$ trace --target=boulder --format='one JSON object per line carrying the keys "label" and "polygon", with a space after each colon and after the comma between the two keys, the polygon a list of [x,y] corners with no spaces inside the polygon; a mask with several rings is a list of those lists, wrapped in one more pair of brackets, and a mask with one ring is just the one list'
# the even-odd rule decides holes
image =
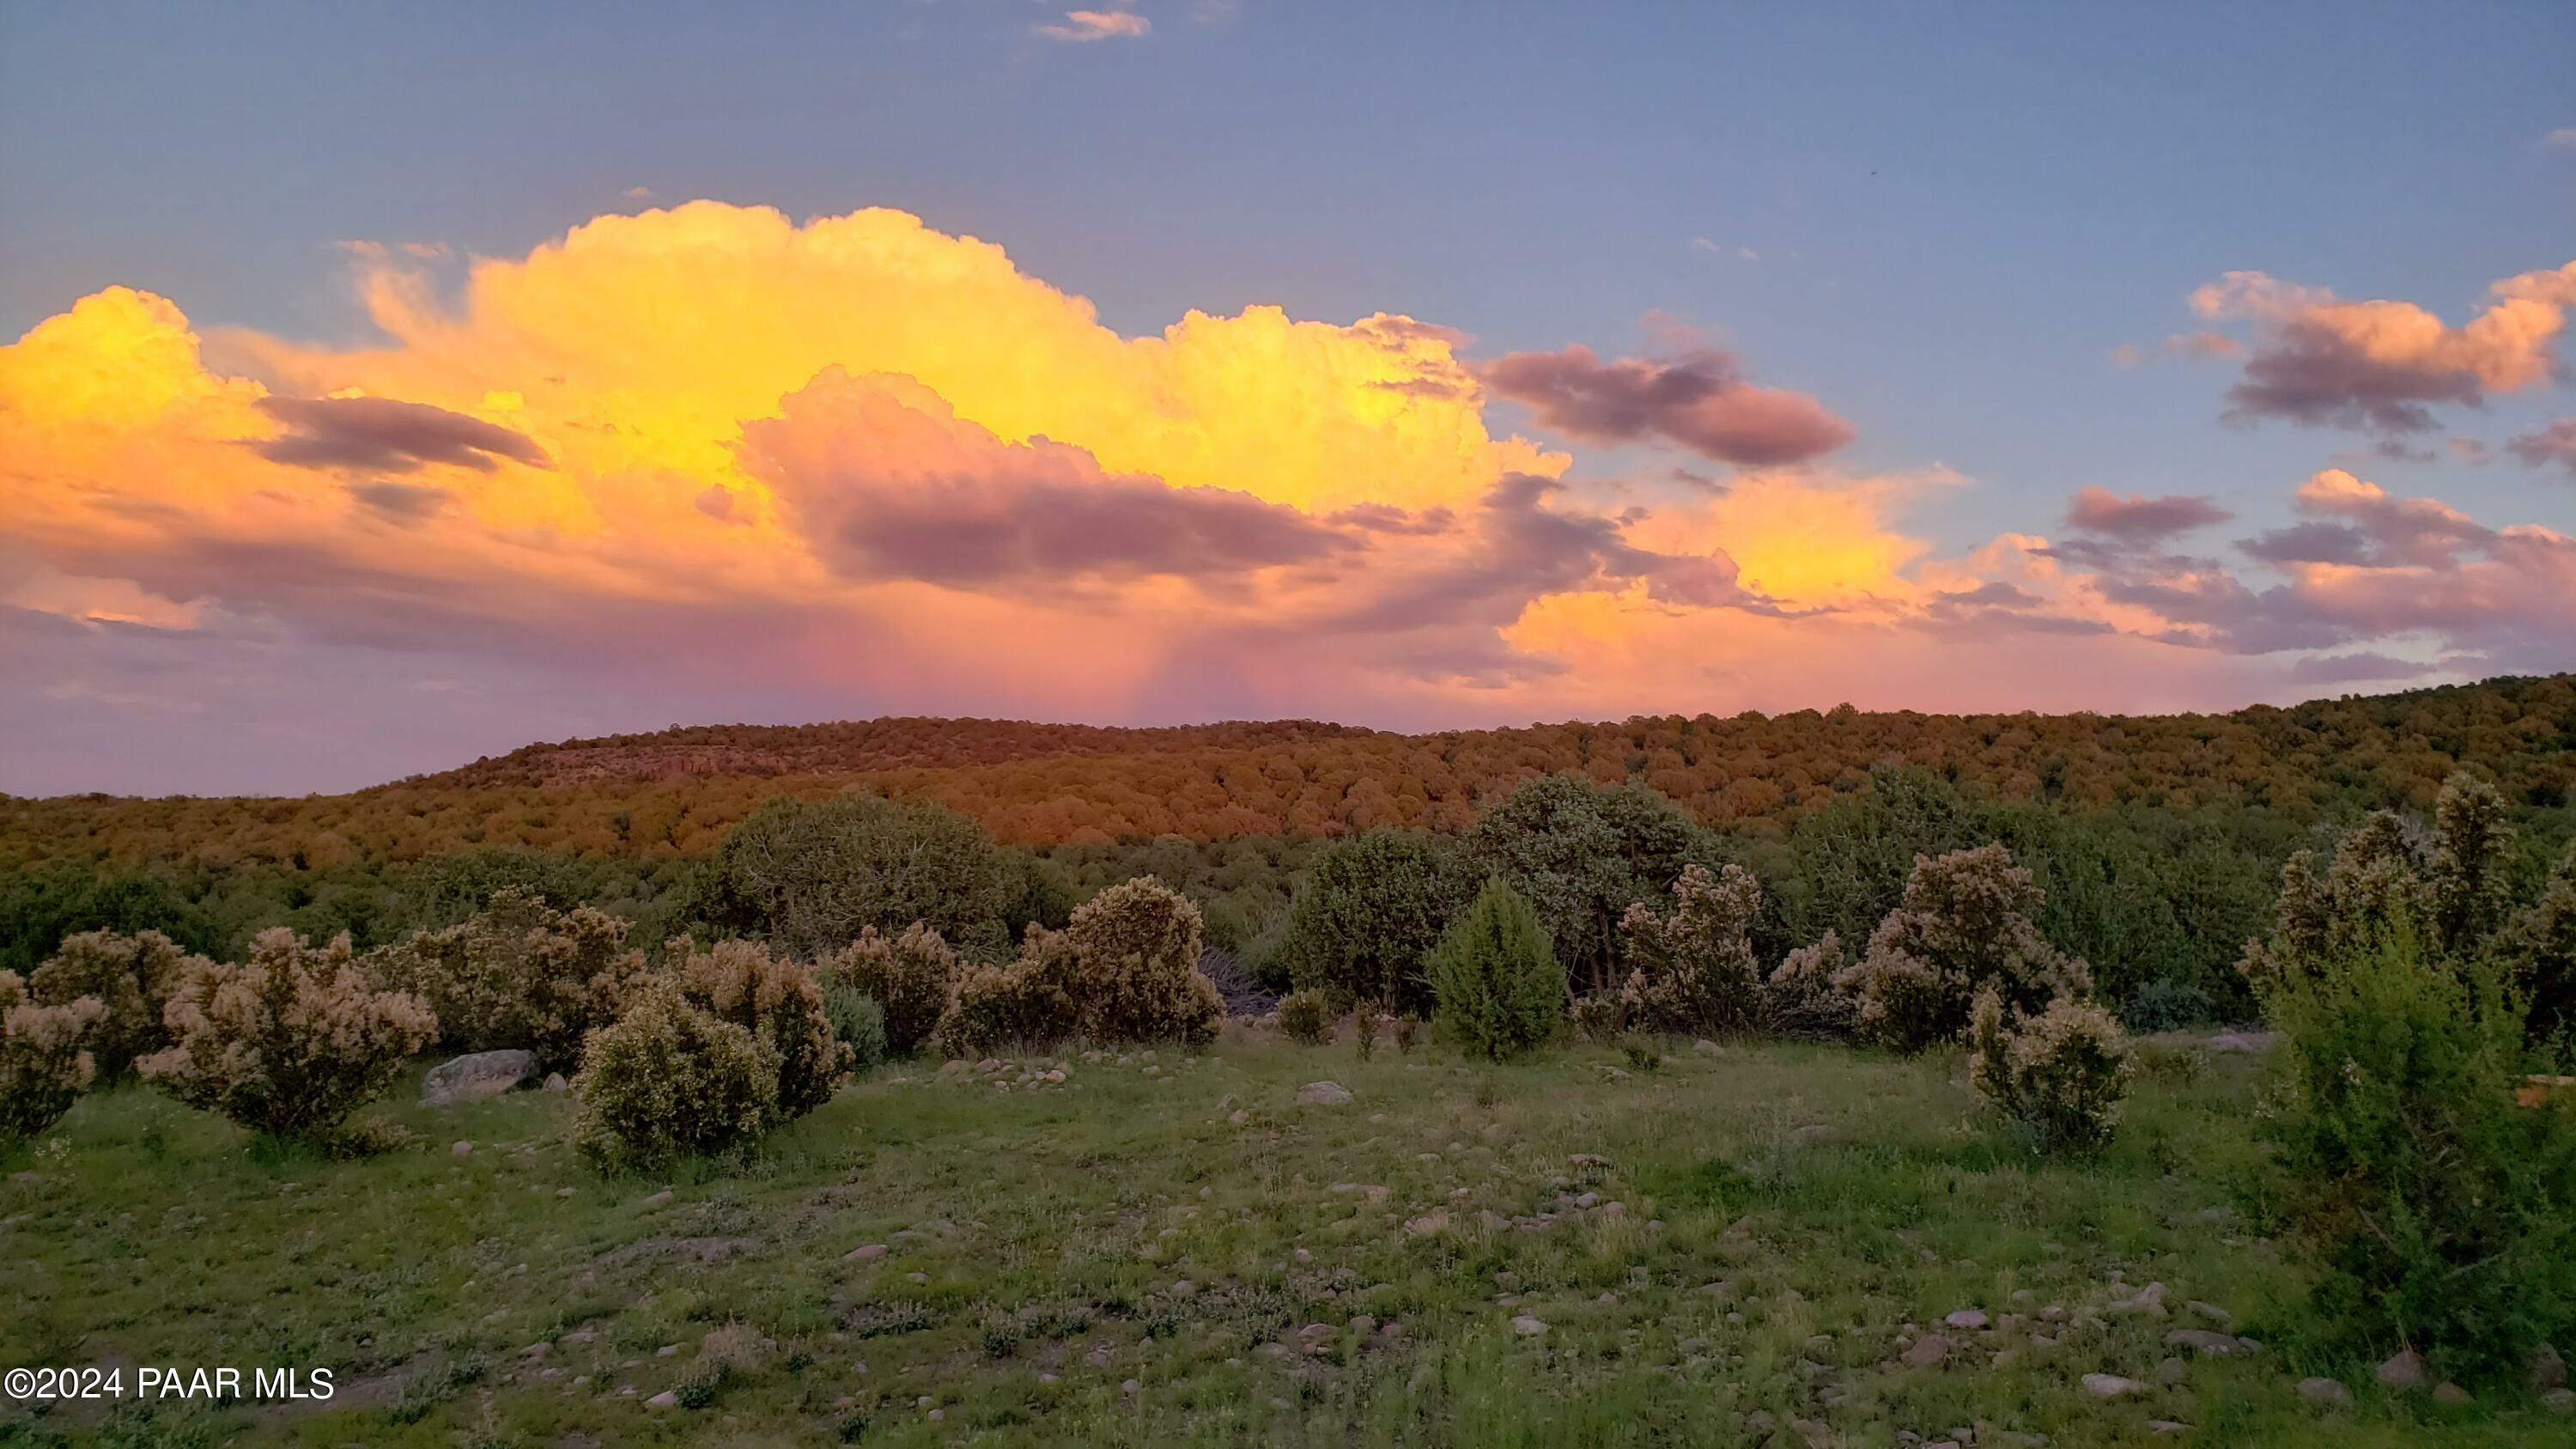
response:
{"label": "boulder", "polygon": [[509,1091],[534,1073],[535,1056],[527,1050],[507,1049],[458,1056],[432,1069],[423,1080],[421,1100],[423,1106],[445,1106],[481,1100]]}
{"label": "boulder", "polygon": [[2296,1390],[2302,1398],[2319,1405],[2329,1407],[2349,1407],[2353,1402],[2351,1391],[2341,1382],[2332,1378],[2312,1377],[2300,1381]]}
{"label": "boulder", "polygon": [[1300,1105],[1342,1106],[1351,1104],[1355,1098],[1347,1088],[1336,1082],[1326,1080],[1308,1083],[1299,1089],[1296,1099]]}
{"label": "boulder", "polygon": [[2165,1334],[2164,1343],[2169,1347],[2187,1347],[2197,1354],[2213,1357],[2228,1357],[2237,1355],[2243,1351],[2237,1339],[2233,1335],[2198,1329],[2180,1329]]}
{"label": "boulder", "polygon": [[1546,1333],[1549,1326],[1542,1320],[1532,1315],[1523,1314],[1514,1317],[1510,1322],[1515,1336],[1528,1337],[1536,1337]]}
{"label": "boulder", "polygon": [[2376,1376],[2382,1385],[2393,1390],[2408,1391],[2424,1387],[2427,1377],[2427,1366],[2421,1355],[2411,1349],[2403,1349],[2377,1367]]}
{"label": "boulder", "polygon": [[1900,1360],[1906,1367],[1919,1369],[1932,1367],[1940,1363],[1948,1352],[1948,1341],[1940,1334],[1929,1334],[1920,1339],[1900,1356]]}
{"label": "boulder", "polygon": [[2112,1399],[2134,1396],[2145,1392],[2147,1386],[2135,1380],[2115,1375],[2096,1373],[2082,1376],[2082,1387],[2095,1398]]}

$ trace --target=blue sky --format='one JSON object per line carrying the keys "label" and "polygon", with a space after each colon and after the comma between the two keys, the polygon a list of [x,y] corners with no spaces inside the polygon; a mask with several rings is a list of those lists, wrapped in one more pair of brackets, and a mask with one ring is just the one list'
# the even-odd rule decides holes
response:
{"label": "blue sky", "polygon": [[[2378,456],[2355,428],[2221,420],[2236,363],[2158,356],[2161,339],[2205,326],[2186,299],[2232,270],[2426,308],[2454,327],[2479,313],[2491,284],[2576,258],[2576,146],[2548,140],[2576,125],[2576,6],[2558,4],[2159,6],[1368,4],[1135,0],[1148,33],[1079,44],[1046,37],[1061,8],[992,0],[827,5],[8,6],[0,20],[0,334],[13,337],[107,286],[171,297],[199,330],[233,327],[325,346],[370,342],[341,242],[437,242],[455,251],[430,271],[452,290],[469,255],[517,259],[595,216],[707,198],[816,218],[881,205],[1004,246],[1021,273],[1091,300],[1119,333],[1154,334],[1192,308],[1222,316],[1259,303],[1330,323],[1396,311],[1466,333],[1470,360],[1584,344],[1605,358],[1653,353],[1652,314],[1692,325],[1763,385],[1814,395],[1856,433],[1834,464],[1852,475],[1950,467],[1974,482],[1914,509],[1913,534],[1939,550],[2055,527],[2075,489],[2216,498],[2244,533],[2288,521],[2300,480],[2345,465],[2395,495],[2435,497],[2485,523],[2576,530],[2576,474],[2501,459],[2470,464],[2441,446],[2453,434],[2499,446],[2576,410],[2563,382],[2444,410],[2425,462]],[[1626,478],[1677,464],[1649,443],[1576,446],[1570,479]],[[1493,428],[1564,443],[1500,397],[1485,412]]]}

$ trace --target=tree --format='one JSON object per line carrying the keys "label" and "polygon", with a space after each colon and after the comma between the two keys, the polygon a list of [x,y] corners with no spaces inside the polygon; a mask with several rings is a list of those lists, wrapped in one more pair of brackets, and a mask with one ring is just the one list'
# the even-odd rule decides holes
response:
{"label": "tree", "polygon": [[1620,923],[1631,971],[1622,992],[1628,1018],[1656,1031],[1687,1033],[1734,1031],[1751,1026],[1760,1010],[1763,982],[1748,933],[1760,906],[1761,888],[1752,875],[1736,865],[1726,865],[1717,873],[1695,864],[1686,866],[1671,888],[1672,909],[1661,914],[1644,901],[1631,905]]}
{"label": "tree", "polygon": [[2063,955],[2047,942],[2032,918],[2044,900],[2028,871],[2017,866],[2003,845],[1990,845],[1917,860],[1899,904],[1872,933],[1864,959],[1844,972],[1838,983],[1858,1000],[1858,1026],[1865,1036],[1902,1050],[1917,1051],[1963,1034],[1978,993],[1991,987],[2004,1007],[2037,1014],[2058,996],[2088,994],[2092,983],[2086,962]]}
{"label": "tree", "polygon": [[1381,828],[1333,843],[1317,857],[1293,899],[1284,944],[1291,978],[1296,987],[1323,991],[1342,1003],[1373,1002],[1390,1011],[1428,1015],[1433,999],[1422,961],[1449,920],[1473,895],[1474,881],[1454,844],[1437,837]]}
{"label": "tree", "polygon": [[1496,1061],[1518,1055],[1549,1040],[1560,1020],[1566,995],[1565,975],[1536,910],[1498,877],[1489,882],[1461,918],[1450,924],[1427,962],[1441,1027],[1470,1052]]}
{"label": "tree", "polygon": [[1488,808],[1478,821],[1473,841],[1476,856],[1490,873],[1501,877],[1538,915],[1560,961],[1592,991],[1612,985],[1617,924],[1630,904],[1658,895],[1702,845],[1701,833],[1671,802],[1639,785],[1603,786],[1569,772],[1531,780]]}
{"label": "tree", "polygon": [[2503,799],[2491,784],[2463,770],[2448,777],[2435,802],[2435,845],[2427,882],[2434,937],[2443,950],[2460,959],[2472,954],[2501,923],[2509,906],[2506,857],[2513,835]]}
{"label": "tree", "polygon": [[854,941],[866,927],[896,933],[918,921],[972,956],[997,957],[1006,952],[1017,927],[1029,919],[1030,874],[1023,860],[1000,848],[971,820],[934,805],[858,796],[818,802],[776,798],[732,830],[711,860],[701,913],[709,923],[732,932],[761,935],[792,955],[809,957]]}

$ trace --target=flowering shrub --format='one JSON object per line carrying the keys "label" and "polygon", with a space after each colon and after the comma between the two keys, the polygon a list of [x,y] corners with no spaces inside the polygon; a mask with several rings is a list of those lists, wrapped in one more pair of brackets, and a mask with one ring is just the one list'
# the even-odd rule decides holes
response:
{"label": "flowering shrub", "polygon": [[1291,1040],[1310,1045],[1322,1044],[1331,1029],[1335,1017],[1323,991],[1311,988],[1294,991],[1280,999],[1277,1009],[1280,1028]]}
{"label": "flowering shrub", "polygon": [[2557,1041],[2563,1049],[2576,1048],[2576,846],[2557,861],[2539,897],[2513,920],[2503,954],[2514,972],[2514,985],[2528,1000],[2527,1035],[2533,1042]]}
{"label": "flowering shrub", "polygon": [[216,1112],[258,1132],[308,1142],[327,1142],[352,1110],[384,1093],[410,1056],[438,1037],[437,1019],[424,1001],[408,992],[374,990],[353,956],[345,932],[323,948],[309,945],[284,928],[273,928],[254,938],[246,965],[204,963],[191,971],[165,1010],[173,1045],[136,1061],[140,1075],[183,1102]]}
{"label": "flowering shrub", "polygon": [[95,1077],[95,1062],[86,1040],[98,1032],[108,1011],[94,995],[55,1005],[31,1000],[24,981],[13,971],[0,970],[0,1148],[11,1147],[40,1135],[62,1117]]}
{"label": "flowering shrub", "polygon": [[1079,1019],[1068,987],[1076,975],[1076,957],[1067,934],[1030,926],[1020,957],[1009,965],[970,968],[958,981],[955,999],[936,1036],[941,1053],[952,1056],[980,1054],[1014,1043],[1045,1044],[1073,1034]]}
{"label": "flowering shrub", "polygon": [[2043,1151],[2091,1151],[2108,1141],[2136,1066],[2118,1023],[2097,1006],[2060,996],[2036,1015],[2018,1015],[2007,1024],[2001,993],[1990,984],[1980,990],[1971,1012],[1969,1069],[1973,1089],[2004,1112]]}
{"label": "flowering shrub", "polygon": [[1629,906],[1619,926],[1632,970],[1620,993],[1632,1027],[1652,1031],[1691,1033],[1739,1030],[1752,1025],[1760,1004],[1762,980],[1748,932],[1760,907],[1761,890],[1753,875],[1731,863],[1715,874],[1698,864],[1686,866],[1671,886],[1672,909],[1661,914],[1642,901]]}
{"label": "flowering shrub", "polygon": [[1791,951],[1771,973],[1764,987],[1763,1016],[1768,1029],[1784,1037],[1829,1040],[1847,1037],[1854,1031],[1859,1004],[1838,984],[1849,963],[1838,933],[1828,928],[1819,941]]}
{"label": "flowering shrub", "polygon": [[427,1002],[439,1022],[443,1047],[458,1052],[522,1047],[536,1055],[541,1071],[568,1068],[578,1060],[587,1031],[610,1022],[641,986],[645,972],[642,953],[624,948],[627,923],[588,906],[559,912],[526,887],[512,886],[493,893],[485,910],[451,928],[415,933],[410,939],[369,954],[366,964],[380,988],[413,993]]}
{"label": "flowering shrub", "polygon": [[1571,1027],[1586,1039],[1606,1043],[1622,1039],[1628,1030],[1629,1006],[1625,993],[1602,992],[1576,998],[1567,1010]]}
{"label": "flowering shrub", "polygon": [[669,972],[689,1004],[752,1032],[778,1056],[776,1108],[782,1119],[794,1119],[827,1103],[850,1071],[854,1052],[836,1036],[814,971],[800,963],[773,956],[766,945],[749,941],[725,941],[703,951],[685,937],[671,946]]}
{"label": "flowering shrub", "polygon": [[574,1087],[581,1100],[574,1141],[580,1154],[602,1173],[654,1170],[681,1156],[717,1153],[756,1140],[778,1121],[779,1052],[748,1029],[690,1004],[674,983],[649,986],[614,1024],[589,1034]]}
{"label": "flowering shrub", "polygon": [[2275,901],[2273,931],[2267,940],[2248,942],[2238,968],[2260,995],[2278,983],[2313,977],[2337,963],[2369,955],[2401,936],[2420,941],[2427,933],[2428,895],[2418,870],[2418,856],[2403,818],[2382,810],[2340,838],[2330,863],[2321,871],[2314,851],[2298,851],[2284,865]]}
{"label": "flowering shrub", "polygon": [[1497,1060],[1525,1052],[1552,1036],[1566,1003],[1566,979],[1537,911],[1498,878],[1489,882],[1464,915],[1445,932],[1426,963],[1436,992],[1440,1025],[1470,1051]]}
{"label": "flowering shrub", "polygon": [[898,936],[889,938],[868,925],[850,945],[826,956],[817,967],[824,981],[844,983],[874,999],[882,1009],[889,1054],[899,1057],[911,1056],[930,1038],[948,1008],[959,976],[958,957],[936,929],[917,921]]}
{"label": "flowering shrub", "polygon": [[1961,1036],[1977,993],[1992,986],[2006,1007],[2032,1012],[2059,995],[2082,995],[2090,990],[2090,972],[2083,961],[2061,954],[2044,939],[2033,918],[2042,903],[2042,893],[2005,847],[1995,844],[1931,858],[1918,856],[1899,903],[1873,932],[1864,958],[1838,975],[1836,984],[1857,999],[1856,1026],[1864,1036],[1900,1050],[1915,1051]]}
{"label": "flowering shrub", "polygon": [[86,1039],[99,1075],[112,1080],[128,1073],[136,1059],[169,1044],[163,1014],[169,999],[187,973],[205,960],[185,953],[168,937],[150,929],[131,936],[108,929],[65,936],[54,955],[28,975],[24,986],[31,1000],[49,1006],[67,1005],[86,997],[97,1000],[104,1013]]}
{"label": "flowering shrub", "polygon": [[1204,924],[1197,906],[1150,875],[1106,889],[1074,910],[1064,934],[1074,965],[1067,988],[1075,1006],[1077,1031],[1098,1041],[1176,1040],[1193,1046],[1212,1039],[1224,1017],[1224,1006],[1213,985],[1196,969],[1204,941]]}

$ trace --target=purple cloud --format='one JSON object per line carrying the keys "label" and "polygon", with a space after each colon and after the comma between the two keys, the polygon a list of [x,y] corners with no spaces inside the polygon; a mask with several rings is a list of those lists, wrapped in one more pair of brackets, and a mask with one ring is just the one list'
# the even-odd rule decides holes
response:
{"label": "purple cloud", "polygon": [[1659,438],[1715,460],[1746,466],[1769,466],[1801,462],[1833,451],[1856,436],[1852,427],[1806,394],[1745,383],[1734,355],[1711,348],[1693,349],[1671,363],[1632,358],[1603,363],[1587,346],[1574,345],[1557,352],[1522,352],[1507,355],[1481,369],[1485,382],[1497,393],[1531,407],[1542,424],[1582,441],[1612,445]]}
{"label": "purple cloud", "polygon": [[251,443],[254,450],[272,462],[305,468],[361,470],[380,473],[408,473],[428,464],[454,465],[489,474],[502,458],[545,469],[553,466],[545,451],[523,433],[427,404],[372,397],[332,398],[259,398],[258,408],[291,430],[277,438]]}

